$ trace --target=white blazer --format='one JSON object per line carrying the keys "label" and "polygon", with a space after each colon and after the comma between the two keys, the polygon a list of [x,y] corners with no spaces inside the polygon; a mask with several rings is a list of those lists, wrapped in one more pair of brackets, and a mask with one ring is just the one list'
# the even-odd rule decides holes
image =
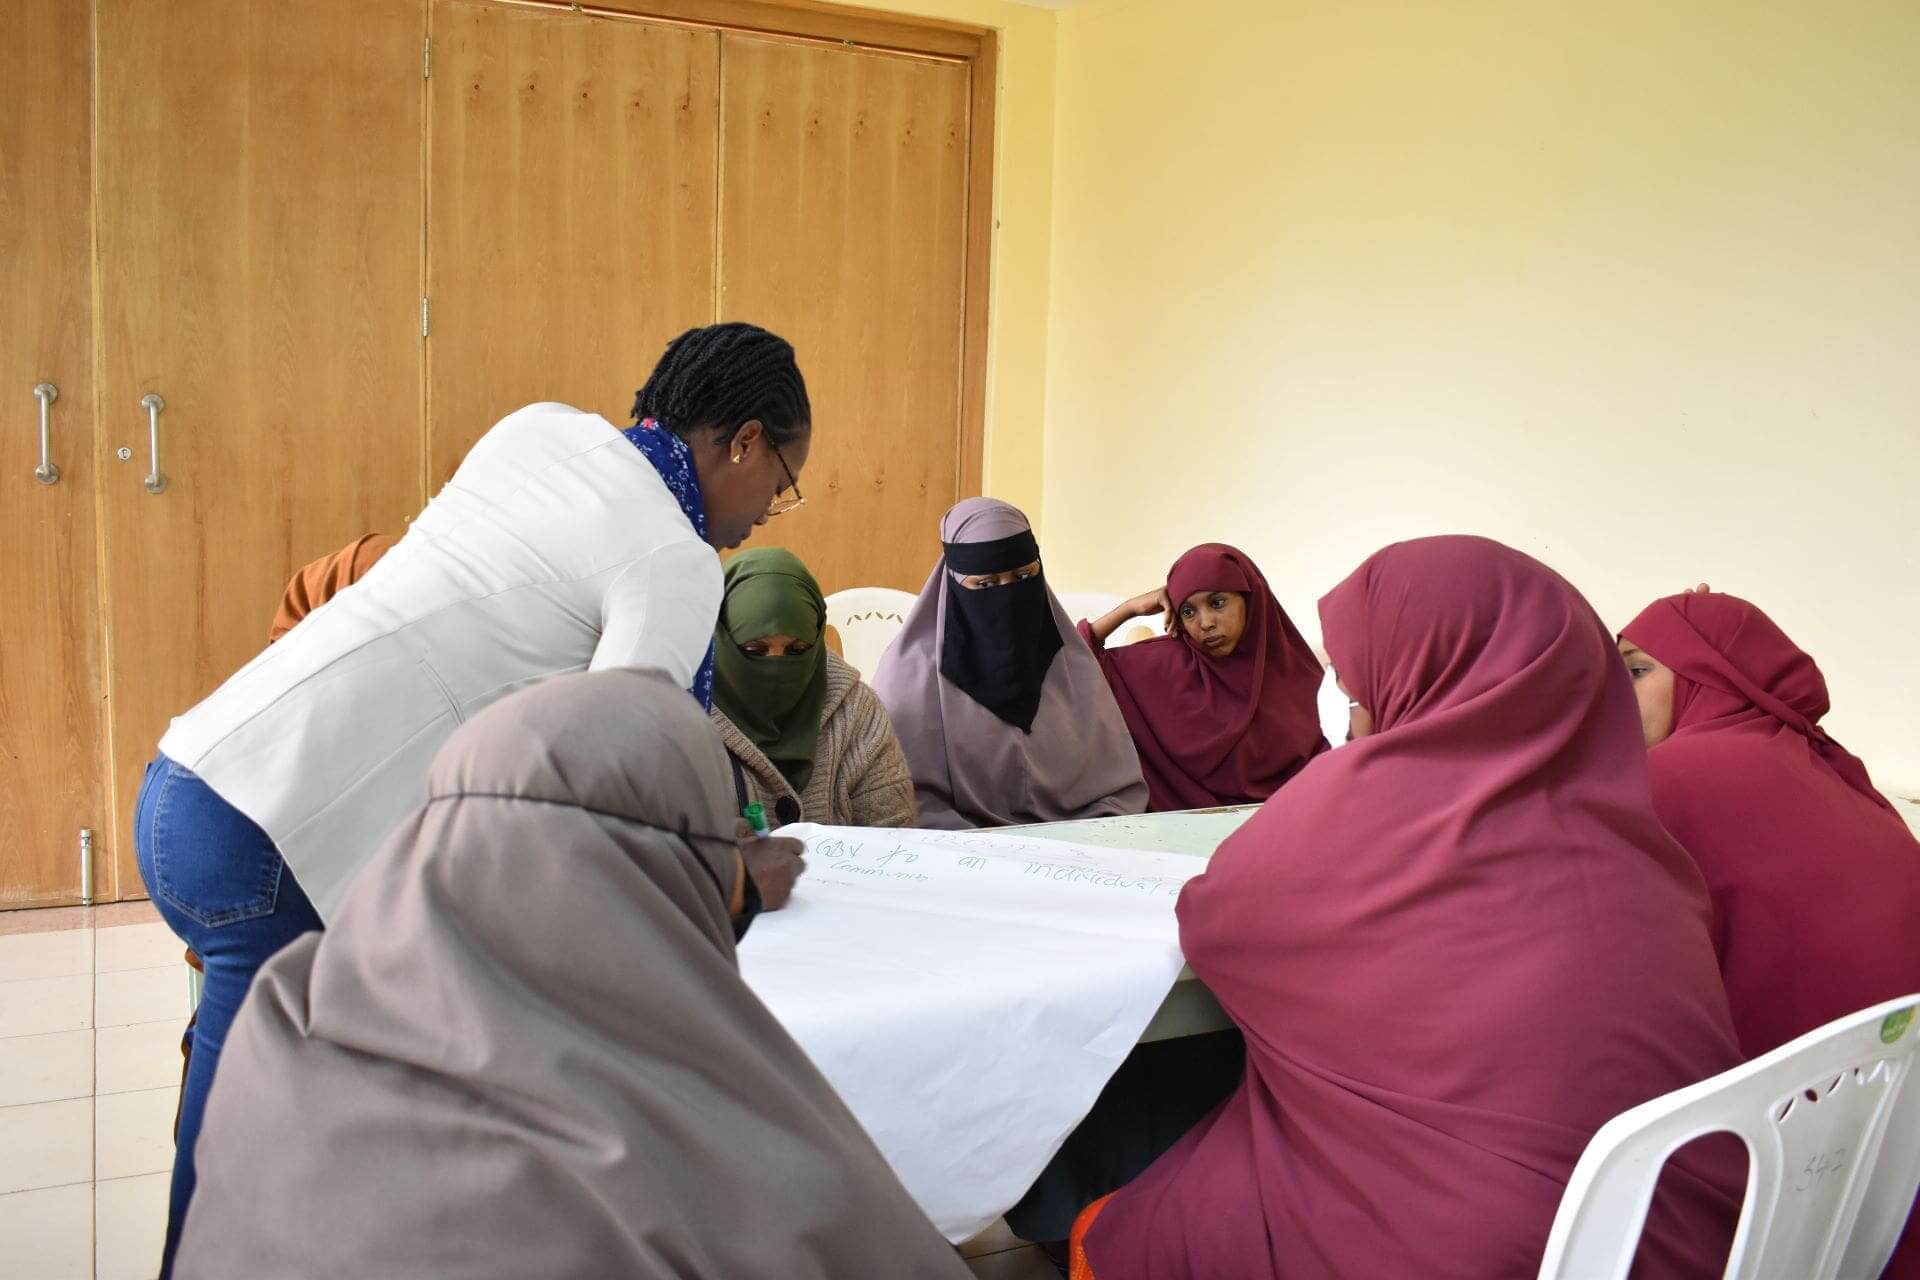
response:
{"label": "white blazer", "polygon": [[428,768],[437,750],[468,716],[522,687],[560,674],[612,667],[650,667],[689,687],[714,633],[723,589],[718,557],[696,534],[652,464],[606,419],[562,405],[537,403],[504,418],[483,437],[397,545],[360,580],[320,607],[170,726],[159,748],[266,831],[324,920],[333,917],[354,875],[402,820],[425,799]]}

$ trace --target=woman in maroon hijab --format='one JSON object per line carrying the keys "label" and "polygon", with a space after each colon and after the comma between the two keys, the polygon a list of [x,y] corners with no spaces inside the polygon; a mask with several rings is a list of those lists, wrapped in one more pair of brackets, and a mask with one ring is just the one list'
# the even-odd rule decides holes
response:
{"label": "woman in maroon hijab", "polygon": [[[1740,1058],[1708,936],[1706,893],[1697,869],[1655,819],[1628,677],[1601,622],[1577,591],[1536,561],[1484,538],[1444,537],[1392,545],[1369,559],[1319,606],[1331,660],[1374,732],[1314,761],[1222,847],[1177,903],[1186,957],[1247,1037],[1247,1076],[1228,1102],[1108,1203],[1083,1239],[1098,1280],[1303,1277],[1515,1277],[1534,1275],[1567,1178],[1594,1131],[1621,1110],[1734,1066]],[[1705,1159],[1696,1147],[1673,1161],[1647,1223],[1639,1276],[1718,1276],[1739,1206],[1744,1170]]]}
{"label": "woman in maroon hijab", "polygon": [[1734,596],[1703,591],[1658,599],[1627,626],[1619,643],[1639,694],[1657,812],[1667,828],[1694,857],[1706,879],[1714,907],[1713,935],[1743,1051],[1753,1057],[1860,1008],[1920,989],[1920,844],[1870,780],[1865,766],[1818,727],[1830,704],[1819,666],[1758,608]]}
{"label": "woman in maroon hijab", "polygon": [[[1759,608],[1734,596],[1709,592],[1702,589],[1655,601],[1630,623],[1618,642],[1639,698],[1657,813],[1705,874],[1713,906],[1713,936],[1742,1049],[1755,1057],[1846,1014],[1920,989],[1920,846],[1893,807],[1873,786],[1863,763],[1818,727],[1830,704],[1819,666]],[[1920,1277],[1920,1231],[1908,1229],[1884,1276]]]}
{"label": "woman in maroon hijab", "polygon": [[[1170,570],[1166,588],[1129,601],[1095,623],[1080,622],[1081,634],[1094,649],[1131,733],[1148,786],[1150,812],[1263,802],[1328,745],[1321,731],[1317,702],[1324,671],[1308,645],[1275,600],[1260,570],[1244,553],[1223,544],[1203,544],[1183,554]],[[1128,619],[1170,610],[1167,635],[1115,649],[1104,648],[1107,637]]]}

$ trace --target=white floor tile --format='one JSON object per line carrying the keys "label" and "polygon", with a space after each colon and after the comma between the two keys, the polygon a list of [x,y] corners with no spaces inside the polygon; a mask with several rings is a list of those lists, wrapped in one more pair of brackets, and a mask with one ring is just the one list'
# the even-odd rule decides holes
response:
{"label": "white floor tile", "polygon": [[0,936],[0,981],[58,977],[89,973],[93,969],[92,930],[75,929]]}
{"label": "white floor tile", "polygon": [[93,1178],[93,1099],[83,1098],[0,1108],[0,1151],[6,1154],[0,1162],[0,1194],[88,1182]]}
{"label": "white floor tile", "polygon": [[174,1153],[172,1130],[177,1108],[178,1084],[171,1087],[105,1095],[96,1098],[94,1176],[102,1181],[167,1171],[172,1168]]}
{"label": "white floor tile", "polygon": [[95,971],[103,972],[182,965],[186,946],[163,922],[140,924],[96,929],[95,934]]}
{"label": "white floor tile", "polygon": [[165,1239],[170,1174],[161,1173],[99,1182],[94,1187],[95,1196],[96,1280],[155,1280]]}
{"label": "white floor tile", "polygon": [[184,1019],[188,1013],[188,967],[182,963],[173,966],[100,973],[96,978],[95,1025],[99,1027],[123,1026],[135,1023]]}
{"label": "white floor tile", "polygon": [[7,981],[0,981],[0,1037],[20,1036],[89,1029],[93,1024],[94,977],[85,973],[77,975]]}
{"label": "white floor tile", "polygon": [[4,1107],[90,1096],[94,1091],[94,1034],[90,1029],[37,1035],[0,1038],[0,1107]]}
{"label": "white floor tile", "polygon": [[4,1268],[7,1275],[38,1280],[88,1280],[92,1276],[94,1188],[85,1183],[0,1195],[0,1250],[4,1250]]}
{"label": "white floor tile", "polygon": [[1061,1273],[1036,1246],[969,1259],[967,1264],[976,1280],[1061,1280]]}
{"label": "white floor tile", "polygon": [[179,1019],[106,1028],[96,1033],[97,1067],[94,1091],[103,1094],[176,1086],[180,1083],[183,1061],[179,1045],[187,1021]]}

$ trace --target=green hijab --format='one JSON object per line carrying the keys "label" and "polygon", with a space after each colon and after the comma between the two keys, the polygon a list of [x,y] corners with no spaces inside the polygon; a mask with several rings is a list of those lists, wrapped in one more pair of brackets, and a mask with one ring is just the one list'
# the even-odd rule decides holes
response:
{"label": "green hijab", "polygon": [[[824,599],[815,579],[796,556],[781,548],[760,548],[735,555],[724,567],[724,593],[715,636],[716,672],[713,702],[768,758],[797,792],[804,790],[814,766],[827,683]],[[791,636],[810,645],[804,653],[780,657],[754,657],[741,652],[740,646],[775,634]]]}

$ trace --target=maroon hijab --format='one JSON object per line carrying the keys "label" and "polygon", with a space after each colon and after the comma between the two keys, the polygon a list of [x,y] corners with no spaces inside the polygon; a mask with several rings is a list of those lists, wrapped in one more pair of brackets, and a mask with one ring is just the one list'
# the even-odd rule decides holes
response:
{"label": "maroon hijab", "polygon": [[1167,591],[1175,607],[1197,591],[1234,591],[1246,596],[1246,629],[1235,651],[1223,660],[1208,656],[1179,628],[1174,633],[1115,649],[1094,646],[1138,751],[1149,790],[1151,812],[1262,802],[1328,745],[1321,731],[1316,699],[1325,673],[1313,652],[1278,604],[1259,569],[1246,554],[1224,544],[1203,544],[1180,556],[1168,574]]}
{"label": "maroon hijab", "polygon": [[1920,844],[1870,780],[1865,766],[1818,727],[1830,702],[1816,663],[1754,605],[1723,593],[1697,593],[1656,600],[1625,628],[1626,638],[1675,672],[1674,733],[1649,754],[1655,802],[1662,821],[1701,866],[1714,904],[1714,936],[1742,1048],[1756,1056],[1842,1015],[1920,989]]}
{"label": "maroon hijab", "polygon": [[[1320,603],[1328,652],[1378,731],[1315,760],[1222,847],[1177,902],[1186,958],[1247,1036],[1247,1074],[1235,1095],[1111,1202],[1089,1233],[1088,1252],[1099,1280],[1303,1277],[1515,1277],[1534,1275],[1567,1178],[1593,1132],[1621,1110],[1734,1066],[1740,1059],[1708,937],[1706,895],[1695,867],[1654,818],[1629,677],[1599,619],[1574,589],[1538,562],[1484,538],[1446,537],[1396,544],[1374,555]],[[1738,1210],[1744,1170],[1681,1157],[1648,1221],[1641,1276],[1717,1276]]]}

